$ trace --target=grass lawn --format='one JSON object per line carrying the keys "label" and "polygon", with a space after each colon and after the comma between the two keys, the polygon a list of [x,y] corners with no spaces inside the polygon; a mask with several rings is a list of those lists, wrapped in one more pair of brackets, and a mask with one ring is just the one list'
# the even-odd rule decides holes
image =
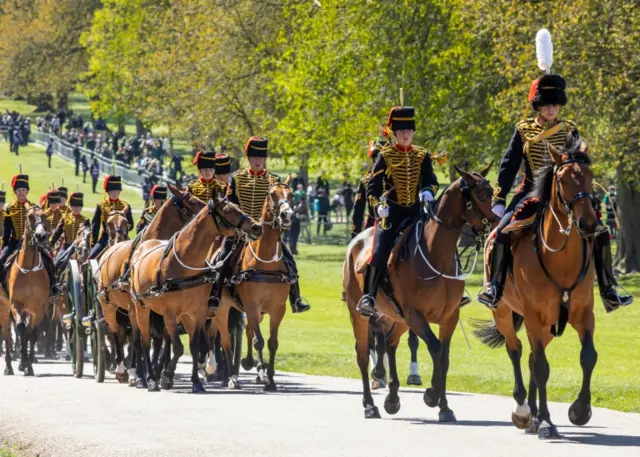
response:
{"label": "grass lawn", "polygon": [[16,457],[16,454],[15,454],[8,448],[1,444],[0,445],[0,457]]}

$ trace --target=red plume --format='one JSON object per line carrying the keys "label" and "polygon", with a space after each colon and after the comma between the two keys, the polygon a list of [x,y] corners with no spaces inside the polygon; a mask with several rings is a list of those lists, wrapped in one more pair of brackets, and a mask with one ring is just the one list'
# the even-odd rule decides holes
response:
{"label": "red plume", "polygon": [[108,183],[110,176],[111,175],[106,175],[108,176],[105,176],[103,183],[103,189],[106,191]]}
{"label": "red plume", "polygon": [[538,78],[532,82],[528,96],[528,102],[532,102],[535,97],[537,89],[540,79]]}
{"label": "red plume", "polygon": [[39,205],[42,207],[46,203],[48,196],[49,193],[47,192],[40,197],[39,201]]}
{"label": "red plume", "polygon": [[150,194],[152,197],[154,193],[159,187],[159,185],[155,184],[157,185],[154,185],[150,192]]}
{"label": "red plume", "polygon": [[248,152],[248,150],[253,140],[259,140],[262,138],[258,136],[253,136],[249,138],[245,146],[244,152],[246,156]]}
{"label": "red plume", "polygon": [[192,163],[192,165],[197,165],[197,163],[200,157],[203,153],[202,151],[198,151]]}
{"label": "red plume", "polygon": [[15,187],[16,181],[17,181],[18,175],[17,175],[13,176],[13,177],[11,181],[11,186],[12,188]]}
{"label": "red plume", "polygon": [[387,126],[390,127],[392,124],[392,116],[395,110],[401,108],[398,106],[396,106],[391,108],[388,118]]}

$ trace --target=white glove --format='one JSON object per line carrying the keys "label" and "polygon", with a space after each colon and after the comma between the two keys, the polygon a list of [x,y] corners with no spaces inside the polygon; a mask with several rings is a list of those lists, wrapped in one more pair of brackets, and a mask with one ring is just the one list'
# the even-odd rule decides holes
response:
{"label": "white glove", "polygon": [[381,218],[385,218],[389,216],[389,207],[378,206],[377,209],[378,216]]}
{"label": "white glove", "polygon": [[501,204],[496,204],[498,205],[493,206],[492,211],[495,215],[501,218],[504,216],[505,210],[505,205]]}
{"label": "white glove", "polygon": [[423,202],[430,202],[434,201],[434,198],[432,192],[429,190],[424,190],[420,192],[420,201]]}

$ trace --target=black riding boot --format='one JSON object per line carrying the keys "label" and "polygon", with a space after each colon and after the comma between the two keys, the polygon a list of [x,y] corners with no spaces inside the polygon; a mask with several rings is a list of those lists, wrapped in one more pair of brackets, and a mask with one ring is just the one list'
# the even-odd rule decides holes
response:
{"label": "black riding boot", "polygon": [[506,274],[506,259],[508,246],[506,242],[504,243],[495,243],[490,266],[490,281],[478,295],[477,298],[478,301],[491,309],[495,309],[500,299],[501,299],[504,287]]}
{"label": "black riding boot", "polygon": [[362,315],[366,317],[371,317],[376,315],[375,305],[376,301],[377,291],[382,274],[380,269],[371,265],[367,265],[365,273],[363,295],[355,309]]}
{"label": "black riding boot", "polygon": [[633,297],[628,294],[621,294],[616,290],[617,283],[614,276],[612,264],[612,256],[608,231],[598,235],[594,244],[594,265],[597,277],[600,293],[605,309],[607,313],[611,312],[622,306],[627,306],[633,302]]}
{"label": "black riding boot", "polygon": [[231,254],[233,243],[226,240],[223,243],[222,248],[214,260],[214,265],[224,259],[224,262],[219,271],[220,275],[218,280],[213,286],[208,301],[208,314],[211,318],[219,309],[221,301],[221,297],[225,283],[231,275],[230,266],[231,258]]}
{"label": "black riding boot", "polygon": [[43,263],[49,277],[50,285],[50,293],[51,297],[55,297],[62,294],[62,291],[60,287],[57,282],[56,276],[54,272],[54,268],[53,261],[48,255],[49,254],[42,253]]}
{"label": "black riding boot", "polygon": [[292,283],[290,287],[289,298],[291,308],[293,313],[299,313],[307,311],[310,309],[310,305],[303,300],[300,294],[300,289],[297,268],[294,258],[290,251],[284,242],[282,243],[283,255],[285,259],[285,264],[288,270],[289,275],[295,277],[296,281]]}

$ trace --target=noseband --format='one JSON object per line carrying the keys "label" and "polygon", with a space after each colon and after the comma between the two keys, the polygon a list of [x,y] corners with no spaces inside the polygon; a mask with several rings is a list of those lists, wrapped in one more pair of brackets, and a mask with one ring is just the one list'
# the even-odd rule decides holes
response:
{"label": "noseband", "polygon": [[[109,244],[112,245],[114,244],[117,235],[122,235],[125,240],[129,238],[128,234],[128,230],[124,230],[120,228],[112,230],[107,222],[107,229],[109,240]],[[108,217],[118,216],[126,220],[126,216],[120,213],[114,213]]]}
{"label": "noseband", "polygon": [[280,199],[276,204],[271,193],[272,189],[279,187],[286,188],[285,184],[279,183],[274,183],[269,189],[267,193],[267,213],[271,214],[273,218],[271,222],[261,221],[262,226],[263,225],[269,226],[274,229],[277,228],[282,229],[281,207],[286,204],[290,204],[289,199]]}
{"label": "noseband", "polygon": [[177,208],[181,215],[186,220],[190,220],[197,213],[189,210],[184,204],[184,199],[190,197],[191,193],[189,190],[186,194],[180,194],[180,196],[174,195],[170,198],[173,205]]}
{"label": "noseband", "polygon": [[207,204],[208,210],[208,214],[212,216],[219,232],[221,232],[220,227],[221,226],[225,228],[231,229],[238,234],[243,236],[244,233],[241,228],[245,221],[249,219],[249,216],[243,213],[240,218],[239,222],[236,224],[234,224],[227,219],[222,215],[218,209],[218,206],[223,203],[228,203],[228,199],[225,197],[224,199],[218,202],[214,202],[214,200],[210,200]]}
{"label": "noseband", "polygon": [[588,198],[593,204],[593,194],[586,192],[578,192],[569,202],[565,199],[559,184],[558,174],[562,168],[571,164],[575,163],[584,164],[588,164],[583,160],[575,158],[566,161],[555,167],[554,172],[555,184],[555,188],[556,194],[560,201],[563,206],[564,206],[568,216],[572,219],[573,206],[580,200],[584,198]]}
{"label": "noseband", "polygon": [[[462,184],[461,189],[465,210],[463,218],[465,222],[470,228],[476,238],[486,237],[491,231],[492,222],[496,219],[492,212],[491,217],[486,217],[476,203],[472,196],[472,191],[480,184],[490,185],[489,181],[483,178],[482,181],[468,185],[466,181],[462,178]],[[480,231],[470,223],[466,215],[467,212],[471,212],[471,214],[481,221],[483,227]]]}

